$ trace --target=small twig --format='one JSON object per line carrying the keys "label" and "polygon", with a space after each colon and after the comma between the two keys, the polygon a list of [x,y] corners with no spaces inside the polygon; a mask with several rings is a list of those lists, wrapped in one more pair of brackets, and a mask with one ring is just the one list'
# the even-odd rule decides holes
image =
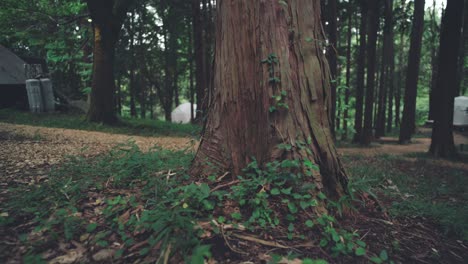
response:
{"label": "small twig", "polygon": [[285,249],[291,249],[292,247],[287,246],[280,244],[276,242],[271,242],[257,238],[252,236],[247,236],[238,234],[234,234],[232,235],[240,239],[252,242],[255,242],[263,245],[280,248]]}
{"label": "small twig", "polygon": [[229,186],[234,185],[240,182],[239,180],[234,180],[236,181],[232,181],[228,183],[219,185],[215,187],[210,191],[211,193],[218,190]]}
{"label": "small twig", "polygon": [[247,255],[247,253],[240,251],[231,246],[231,245],[228,240],[228,239],[225,234],[224,231],[223,227],[221,226],[220,225],[220,230],[224,240],[225,240],[226,245],[234,252],[235,252],[242,255]]}
{"label": "small twig", "polygon": [[165,252],[164,257],[164,262],[162,263],[167,264],[169,260],[169,256],[171,251],[171,244],[169,244]]}

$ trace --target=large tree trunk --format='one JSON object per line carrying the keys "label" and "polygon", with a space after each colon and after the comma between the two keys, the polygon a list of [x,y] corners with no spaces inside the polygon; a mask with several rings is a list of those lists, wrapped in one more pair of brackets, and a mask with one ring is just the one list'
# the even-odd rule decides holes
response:
{"label": "large tree trunk", "polygon": [[439,69],[435,93],[436,103],[436,110],[434,114],[434,122],[430,152],[433,155],[437,157],[455,157],[457,154],[454,143],[453,132],[453,122],[454,100],[457,90],[456,83],[459,49],[461,34],[463,15],[463,9],[464,5],[463,1],[457,0],[448,0],[446,10],[443,17],[440,42],[439,55]]}
{"label": "large tree trunk", "polygon": [[404,103],[404,107],[401,127],[400,131],[399,142],[402,144],[410,142],[412,136],[415,132],[416,126],[416,103],[420,64],[421,56],[422,38],[424,26],[424,12],[425,0],[415,0],[415,5],[413,18],[413,22],[410,47],[408,61],[408,66],[406,79]]}
{"label": "large tree trunk", "polygon": [[90,107],[87,116],[88,120],[94,122],[113,123],[117,122],[115,100],[114,101],[115,92],[114,65],[115,49],[123,19],[131,1],[128,0],[115,2],[116,1],[99,1],[87,0],[87,5],[91,16],[93,20],[94,40],[93,59],[93,75]]}
{"label": "large tree trunk", "polygon": [[[242,0],[234,1],[220,0],[217,5],[218,11],[216,33],[214,92],[213,103],[209,111],[201,143],[191,169],[191,175],[201,177],[230,171],[233,177],[240,174],[245,167],[254,159],[261,165],[270,161],[290,158],[295,159],[310,160],[320,166],[320,173],[316,173],[312,178],[320,190],[335,198],[343,194],[347,178],[333,142],[327,109],[330,105],[330,91],[329,68],[322,51],[323,36],[321,28],[319,0],[289,0],[287,6],[278,1],[260,1]],[[305,151],[300,144],[304,144],[312,151]],[[280,144],[291,146],[291,148],[278,148]]]}
{"label": "large tree trunk", "polygon": [[87,116],[88,120],[92,122],[99,122],[111,124],[116,122],[117,120],[115,113],[114,96],[115,89],[113,65],[114,65],[115,46],[117,40],[118,32],[108,28],[95,22],[94,25],[94,38],[93,61],[93,75],[91,96],[90,107]]}
{"label": "large tree trunk", "polygon": [[362,136],[363,117],[364,101],[365,72],[365,63],[367,44],[366,35],[367,37],[367,17],[368,11],[367,0],[360,0],[361,10],[361,16],[359,34],[360,35],[359,42],[359,50],[357,58],[357,66],[356,97],[355,128],[356,133],[353,140],[355,143],[359,142]]}
{"label": "large tree trunk", "polygon": [[368,2],[369,8],[369,24],[368,28],[367,63],[367,84],[365,104],[364,121],[364,126],[362,132],[362,136],[360,142],[360,144],[365,146],[370,145],[373,137],[373,112],[374,96],[376,77],[375,79],[376,71],[376,59],[377,35],[379,27],[379,0],[372,0]]}

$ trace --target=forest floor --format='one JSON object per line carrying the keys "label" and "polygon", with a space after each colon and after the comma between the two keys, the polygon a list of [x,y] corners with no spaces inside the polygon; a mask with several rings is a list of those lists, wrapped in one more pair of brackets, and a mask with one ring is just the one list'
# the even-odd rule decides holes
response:
{"label": "forest floor", "polygon": [[[379,202],[390,215],[388,219],[360,218],[344,219],[350,226],[354,226],[363,235],[361,239],[377,248],[385,248],[397,263],[464,263],[468,257],[468,164],[466,152],[462,152],[462,160],[454,161],[432,159],[425,154],[429,148],[430,140],[430,128],[421,128],[419,135],[410,145],[398,145],[395,138],[385,137],[376,142],[369,148],[362,148],[347,144],[340,144],[339,151],[343,154],[345,164],[356,181],[378,197]],[[9,199],[17,186],[33,186],[46,182],[52,170],[67,162],[70,157],[77,156],[92,160],[114,149],[116,145],[123,145],[133,142],[145,153],[155,146],[164,149],[192,153],[196,150],[198,142],[192,138],[163,136],[155,137],[131,136],[89,131],[0,123],[0,238],[0,263],[36,262],[42,258],[52,263],[70,263],[83,261],[110,262],[120,245],[115,238],[107,238],[113,245],[95,244],[87,248],[89,237],[79,236],[70,242],[48,243],[37,248],[27,241],[41,235],[31,217],[15,218],[15,212],[6,206]],[[468,148],[468,133],[456,132],[456,145]],[[141,245],[137,244],[124,253],[136,257],[134,251],[141,253]],[[255,259],[250,256],[251,263],[265,262],[263,256]],[[342,263],[350,260],[328,259],[332,263]],[[134,257],[122,262],[137,261]],[[236,243],[241,249],[243,243]],[[31,257],[25,261],[24,255]],[[37,258],[31,252],[41,256]],[[113,194],[120,191],[112,190]],[[153,260],[148,258],[140,261]],[[7,219],[14,219],[13,223]]]}

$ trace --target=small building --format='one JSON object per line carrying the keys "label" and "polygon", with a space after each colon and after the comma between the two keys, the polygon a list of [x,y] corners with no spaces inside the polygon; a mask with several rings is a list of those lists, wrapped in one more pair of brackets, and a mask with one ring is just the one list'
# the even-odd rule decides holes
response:
{"label": "small building", "polygon": [[0,44],[0,108],[12,107],[16,107],[27,108],[28,102],[26,87],[25,80],[26,82],[25,66],[26,62],[18,56]]}

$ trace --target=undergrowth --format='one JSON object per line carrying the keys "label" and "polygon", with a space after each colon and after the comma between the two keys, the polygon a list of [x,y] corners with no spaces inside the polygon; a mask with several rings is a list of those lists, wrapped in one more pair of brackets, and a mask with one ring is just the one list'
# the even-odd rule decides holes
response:
{"label": "undergrowth", "polygon": [[441,165],[425,155],[410,155],[411,159],[389,155],[383,155],[373,158],[358,156],[347,157],[348,168],[353,180],[369,193],[380,192],[391,198],[392,202],[388,209],[393,216],[419,216],[431,219],[442,227],[446,234],[451,235],[464,240],[468,240],[468,177],[468,171],[459,168],[446,165]]}
{"label": "undergrowth", "polygon": [[[236,184],[226,188],[214,188],[218,183],[216,177],[211,177],[204,183],[193,183],[186,172],[192,158],[192,154],[168,151],[156,148],[146,153],[141,152],[135,144],[130,143],[115,148],[107,154],[90,159],[79,157],[69,157],[67,162],[52,170],[47,180],[36,184],[16,187],[10,190],[7,208],[10,217],[2,217],[0,224],[8,226],[18,221],[30,222],[34,228],[33,232],[25,228],[19,237],[27,249],[23,262],[34,262],[41,259],[46,248],[66,242],[73,243],[77,241],[95,252],[104,249],[112,249],[113,261],[129,262],[139,259],[150,262],[167,263],[170,258],[172,262],[203,263],[206,258],[212,257],[212,237],[238,236],[246,233],[255,234],[260,244],[265,243],[260,237],[274,236],[278,242],[287,245],[316,243],[332,256],[363,257],[376,263],[389,262],[387,252],[383,249],[379,256],[369,253],[366,243],[360,240],[357,231],[342,228],[333,216],[313,209],[320,203],[327,203],[329,211],[340,213],[343,206],[349,206],[354,197],[348,196],[337,202],[330,201],[314,184],[304,184],[317,168],[311,161],[289,160],[271,162],[261,168],[256,162],[251,163],[237,179]],[[303,263],[328,263],[321,259],[309,259],[305,254]],[[225,212],[227,204],[231,204],[236,209]],[[279,257],[272,254],[272,264]]]}

